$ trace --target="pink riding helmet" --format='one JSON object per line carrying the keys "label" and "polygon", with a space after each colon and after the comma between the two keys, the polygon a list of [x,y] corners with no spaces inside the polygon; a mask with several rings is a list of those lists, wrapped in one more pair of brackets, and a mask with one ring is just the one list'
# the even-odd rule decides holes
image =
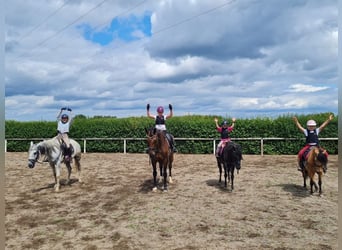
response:
{"label": "pink riding helmet", "polygon": [[158,114],[159,113],[163,113],[164,111],[163,107],[161,106],[160,105],[157,109]]}

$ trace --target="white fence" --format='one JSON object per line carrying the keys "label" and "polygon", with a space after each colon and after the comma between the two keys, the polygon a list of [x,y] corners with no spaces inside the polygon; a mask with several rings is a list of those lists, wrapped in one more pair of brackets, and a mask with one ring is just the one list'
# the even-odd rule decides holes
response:
{"label": "white fence", "polygon": [[[122,141],[123,143],[123,150],[126,155],[127,149],[127,142],[129,141],[133,141],[146,140],[146,138],[72,138],[78,141],[83,141],[83,152],[86,153],[87,143],[87,141]],[[304,140],[304,138],[272,138],[274,137],[269,138],[254,137],[250,138],[231,138],[232,141],[260,141],[260,151],[262,156],[264,153],[264,142],[266,141],[277,140],[281,141],[292,140]],[[213,145],[213,152],[215,155],[216,147],[216,143],[220,141],[220,139],[216,138],[174,138],[175,141],[212,141]],[[10,141],[41,141],[49,138],[7,138],[9,139],[5,139],[5,152],[7,152],[7,142]],[[320,138],[320,141],[327,141],[329,140],[338,141],[338,138]]]}

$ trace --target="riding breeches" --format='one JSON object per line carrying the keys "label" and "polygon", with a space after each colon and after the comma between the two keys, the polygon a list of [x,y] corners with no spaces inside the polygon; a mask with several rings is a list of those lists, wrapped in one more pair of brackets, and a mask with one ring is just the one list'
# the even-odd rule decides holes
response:
{"label": "riding breeches", "polygon": [[67,147],[68,148],[70,147],[70,143],[69,138],[67,133],[59,133],[58,136],[58,138],[63,140]]}

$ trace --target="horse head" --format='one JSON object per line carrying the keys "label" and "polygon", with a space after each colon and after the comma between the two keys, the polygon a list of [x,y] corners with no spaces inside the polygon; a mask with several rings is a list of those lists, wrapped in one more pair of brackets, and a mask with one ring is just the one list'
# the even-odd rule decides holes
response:
{"label": "horse head", "polygon": [[241,167],[242,153],[241,146],[238,144],[233,142],[229,142],[226,147],[227,149],[226,160],[231,161],[229,162],[235,163],[235,165],[238,171]]}
{"label": "horse head", "polygon": [[37,163],[39,159],[41,154],[44,153],[45,153],[45,151],[44,147],[40,146],[39,144],[35,144],[32,142],[31,141],[30,146],[28,153],[28,167],[30,168],[34,168],[36,161]]}
{"label": "horse head", "polygon": [[147,138],[148,149],[148,153],[152,156],[153,155],[155,155],[157,146],[157,137],[153,128],[149,128],[151,129],[145,129]]}
{"label": "horse head", "polygon": [[317,161],[319,161],[322,165],[323,166],[327,165],[328,160],[326,154],[326,150],[322,148],[317,148],[315,151]]}

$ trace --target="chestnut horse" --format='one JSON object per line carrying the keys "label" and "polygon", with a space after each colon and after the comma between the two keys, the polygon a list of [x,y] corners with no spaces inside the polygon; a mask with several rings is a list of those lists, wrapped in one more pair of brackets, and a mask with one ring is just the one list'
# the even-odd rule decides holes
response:
{"label": "chestnut horse", "polygon": [[[322,192],[322,177],[324,170],[326,167],[328,161],[327,157],[326,150],[321,147],[316,146],[312,146],[309,151],[307,155],[306,159],[304,163],[305,168],[302,172],[304,181],[304,187],[306,187],[306,179],[310,177],[310,190],[312,195],[313,191],[314,193],[313,188],[314,186],[316,192],[319,188],[319,194],[323,193]],[[318,176],[318,187],[314,179],[314,177],[316,173]]]}
{"label": "chestnut horse", "polygon": [[163,177],[163,191],[167,191],[168,188],[167,183],[167,168],[169,168],[169,183],[172,183],[172,174],[171,172],[173,160],[174,159],[173,152],[171,148],[164,132],[153,128],[150,129],[145,129],[147,137],[148,149],[149,158],[152,165],[153,171],[153,191],[157,191],[157,163],[159,163],[160,172],[160,176]]}

